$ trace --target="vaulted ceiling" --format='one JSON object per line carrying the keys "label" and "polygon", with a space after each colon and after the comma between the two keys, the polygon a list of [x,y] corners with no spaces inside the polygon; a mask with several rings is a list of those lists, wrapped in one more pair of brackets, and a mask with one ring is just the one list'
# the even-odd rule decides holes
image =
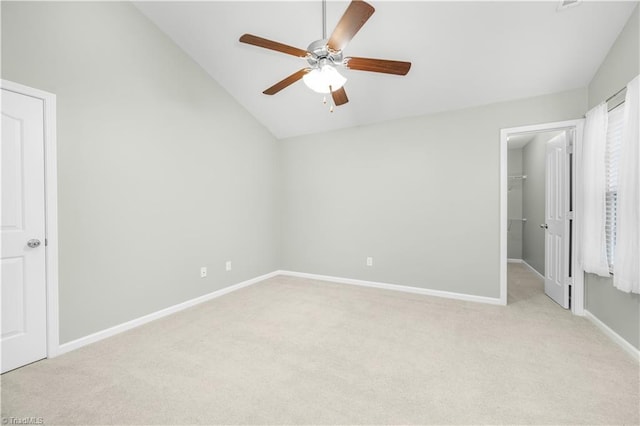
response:
{"label": "vaulted ceiling", "polygon": [[[322,9],[320,0],[295,2],[140,2],[135,5],[196,61],[241,104],[279,139],[405,117],[457,109],[584,87],[588,84],[638,2],[586,2],[562,11],[557,11],[559,2],[434,2],[369,1],[377,10],[344,51],[346,55],[411,61],[413,65],[406,77],[349,70],[342,72],[348,79],[345,86],[350,102],[330,113],[320,94],[314,93],[300,81],[273,96],[262,95],[263,90],[306,65],[303,59],[240,43],[238,39],[243,33],[250,33],[304,49],[313,41],[322,38]],[[331,32],[349,3],[345,1],[328,1],[327,6],[327,33]]]}

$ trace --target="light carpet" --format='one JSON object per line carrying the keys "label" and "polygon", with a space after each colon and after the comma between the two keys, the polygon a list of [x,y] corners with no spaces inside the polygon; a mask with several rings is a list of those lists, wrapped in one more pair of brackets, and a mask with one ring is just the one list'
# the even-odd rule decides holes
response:
{"label": "light carpet", "polygon": [[542,294],[542,281],[521,265],[509,264],[509,305],[504,307],[296,278],[279,276],[70,353],[15,370],[2,376],[2,417],[42,417],[46,424],[543,424],[639,424],[639,365],[586,319],[571,315]]}

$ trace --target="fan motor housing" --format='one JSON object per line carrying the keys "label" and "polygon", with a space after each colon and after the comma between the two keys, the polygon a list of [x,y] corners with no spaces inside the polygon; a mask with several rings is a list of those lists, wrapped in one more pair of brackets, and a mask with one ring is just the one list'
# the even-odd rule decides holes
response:
{"label": "fan motor housing", "polygon": [[318,68],[321,64],[328,63],[337,66],[343,65],[343,56],[341,51],[335,52],[329,50],[327,46],[327,39],[323,39],[312,42],[307,49],[308,53],[307,58],[308,63],[314,68]]}

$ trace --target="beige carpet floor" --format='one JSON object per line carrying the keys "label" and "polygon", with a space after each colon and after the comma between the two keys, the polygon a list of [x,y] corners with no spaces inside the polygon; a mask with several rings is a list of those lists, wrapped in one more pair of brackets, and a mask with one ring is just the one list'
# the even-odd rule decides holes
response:
{"label": "beige carpet floor", "polygon": [[524,267],[509,264],[509,306],[502,307],[288,277],[277,277],[54,359],[45,360],[2,375],[2,417],[43,417],[45,424],[520,424],[639,424],[639,365],[588,321],[560,308],[542,293],[542,282]]}

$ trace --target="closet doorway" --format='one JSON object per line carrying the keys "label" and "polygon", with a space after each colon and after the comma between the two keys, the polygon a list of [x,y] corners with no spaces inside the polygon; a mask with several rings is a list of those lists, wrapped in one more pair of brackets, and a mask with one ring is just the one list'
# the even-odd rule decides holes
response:
{"label": "closet doorway", "polygon": [[544,293],[565,309],[571,308],[574,313],[581,314],[583,307],[583,285],[582,273],[578,271],[576,233],[579,216],[576,209],[578,200],[576,177],[578,173],[583,120],[571,121],[505,129],[501,131],[501,300],[503,304],[507,304],[507,262],[521,263],[544,280]]}

